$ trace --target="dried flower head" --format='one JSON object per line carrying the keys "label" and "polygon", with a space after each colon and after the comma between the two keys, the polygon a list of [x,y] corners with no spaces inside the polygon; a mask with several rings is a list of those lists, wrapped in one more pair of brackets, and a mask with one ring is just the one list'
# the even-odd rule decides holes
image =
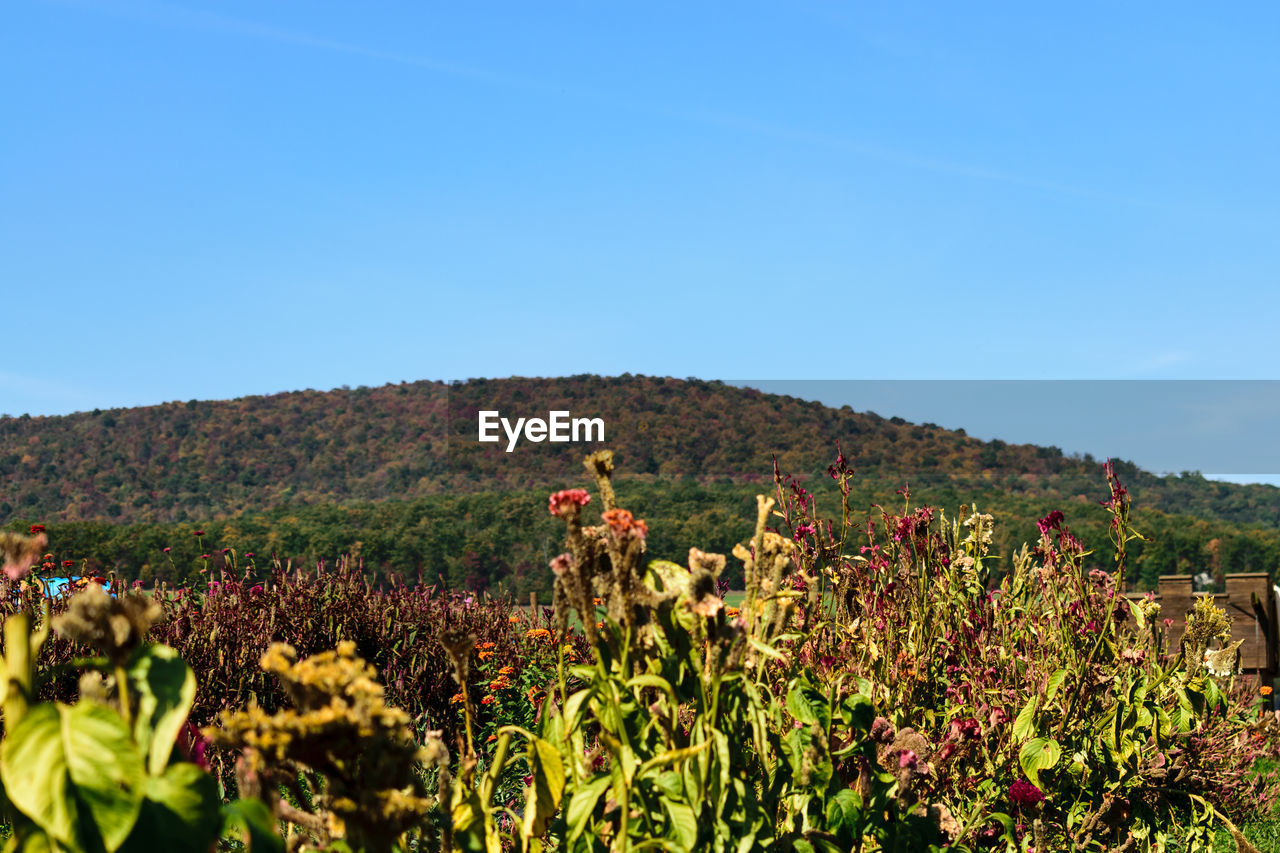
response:
{"label": "dried flower head", "polygon": [[53,627],[61,634],[74,642],[83,643],[99,650],[115,666],[121,666],[145,639],[150,629],[163,615],[163,608],[152,598],[140,593],[129,593],[113,598],[100,585],[88,584],[82,591],[73,596],[65,613],[53,619]]}
{"label": "dried flower head", "polygon": [[48,540],[43,530],[43,525],[32,525],[32,536],[8,532],[0,532],[0,563],[3,571],[11,581],[15,581],[27,574],[33,565],[41,562],[43,550],[48,546]]}

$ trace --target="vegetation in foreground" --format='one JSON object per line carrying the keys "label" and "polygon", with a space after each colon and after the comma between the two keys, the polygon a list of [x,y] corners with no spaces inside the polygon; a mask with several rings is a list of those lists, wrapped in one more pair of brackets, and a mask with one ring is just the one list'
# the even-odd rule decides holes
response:
{"label": "vegetation in foreground", "polygon": [[[1038,543],[1019,550],[998,580],[990,572],[994,518],[969,507],[954,517],[909,503],[859,524],[846,500],[840,518],[819,518],[807,488],[778,475],[773,499],[760,498],[753,537],[733,549],[747,589],[739,608],[725,606],[721,581],[730,558],[693,549],[683,564],[649,559],[650,525],[616,504],[608,453],[588,458],[597,496],[573,488],[552,495],[550,513],[566,527],[566,551],[553,559],[556,607],[548,614],[520,614],[503,604],[427,588],[375,587],[346,565],[318,574],[210,580],[207,591],[103,594],[96,586],[45,607],[37,580],[19,577],[44,557],[44,534],[5,537],[11,615],[5,630],[5,736],[0,755],[12,849],[205,849],[217,838],[224,847],[352,850],[891,850],[1126,851],[1258,849],[1270,828],[1250,825],[1274,808],[1280,788],[1274,762],[1280,737],[1256,684],[1240,676],[1226,616],[1204,601],[1195,607],[1182,645],[1169,649],[1158,604],[1122,597],[1134,542],[1127,492],[1109,470],[1112,561],[1103,568],[1055,510],[1040,519]],[[847,499],[851,475],[839,458],[829,476]]]}

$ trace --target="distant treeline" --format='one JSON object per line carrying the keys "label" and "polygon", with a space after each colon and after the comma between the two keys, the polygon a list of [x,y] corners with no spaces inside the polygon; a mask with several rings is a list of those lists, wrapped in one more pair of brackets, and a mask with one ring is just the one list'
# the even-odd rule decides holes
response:
{"label": "distant treeline", "polygon": [[[56,561],[74,560],[76,573],[104,574],[113,569],[127,578],[196,585],[256,562],[261,575],[275,557],[301,566],[350,554],[362,560],[368,572],[384,578],[391,575],[443,582],[453,588],[505,592],[522,598],[535,591],[546,600],[552,586],[548,561],[560,552],[563,527],[547,514],[547,487],[497,493],[438,495],[373,503],[293,505],[200,522],[49,522],[48,530]],[[1165,513],[1148,507],[1144,489],[1135,488],[1135,525],[1152,540],[1130,546],[1132,580],[1140,589],[1153,589],[1160,574],[1253,571],[1275,572],[1280,563],[1280,530]],[[650,522],[649,555],[683,562],[690,546],[726,553],[750,535],[756,493],[771,490],[772,484],[700,484],[691,478],[649,482],[633,478],[619,482],[619,502]],[[996,515],[995,552],[1006,560],[1016,547],[1037,541],[1036,519],[1055,509],[1063,510],[1072,529],[1097,553],[1096,566],[1111,568],[1106,516],[1093,497],[1060,501],[1014,495],[991,489],[962,495],[954,489],[912,486],[912,504],[935,504],[954,519],[962,502]],[[855,492],[853,505],[869,508],[876,502],[899,509],[903,498],[878,482],[862,482]],[[839,505],[828,480],[814,479],[820,511],[839,518]],[[1088,496],[1102,496],[1106,485],[1098,473],[1089,485]],[[740,584],[735,561],[730,559],[729,583]],[[878,512],[870,508],[855,518],[860,523]],[[563,484],[586,485],[582,477]]]}

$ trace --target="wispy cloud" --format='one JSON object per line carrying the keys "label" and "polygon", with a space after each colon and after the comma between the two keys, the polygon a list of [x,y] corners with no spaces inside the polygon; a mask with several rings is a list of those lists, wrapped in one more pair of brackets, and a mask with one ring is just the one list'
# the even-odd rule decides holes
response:
{"label": "wispy cloud", "polygon": [[1167,205],[1078,184],[1070,184],[922,154],[869,141],[764,121],[751,117],[704,110],[683,110],[539,80],[528,77],[436,58],[385,50],[296,30],[281,28],[246,19],[149,0],[52,0],[63,5],[165,26],[214,32],[337,53],[360,58],[418,68],[426,71],[547,97],[569,98],[602,107],[733,130],[807,146],[824,148],[913,169],[1051,193],[1146,208],[1166,209]]}

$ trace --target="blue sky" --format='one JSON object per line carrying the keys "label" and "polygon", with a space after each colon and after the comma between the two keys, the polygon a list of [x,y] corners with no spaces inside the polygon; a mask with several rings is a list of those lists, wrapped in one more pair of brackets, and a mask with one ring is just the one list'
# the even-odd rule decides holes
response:
{"label": "blue sky", "polygon": [[428,378],[626,372],[727,379],[1276,378],[1280,210],[1279,9],[1275,4],[1139,4],[555,3],[143,2],[11,3],[0,38],[6,121],[0,137],[0,284],[7,339],[0,361],[0,412],[34,414]]}

